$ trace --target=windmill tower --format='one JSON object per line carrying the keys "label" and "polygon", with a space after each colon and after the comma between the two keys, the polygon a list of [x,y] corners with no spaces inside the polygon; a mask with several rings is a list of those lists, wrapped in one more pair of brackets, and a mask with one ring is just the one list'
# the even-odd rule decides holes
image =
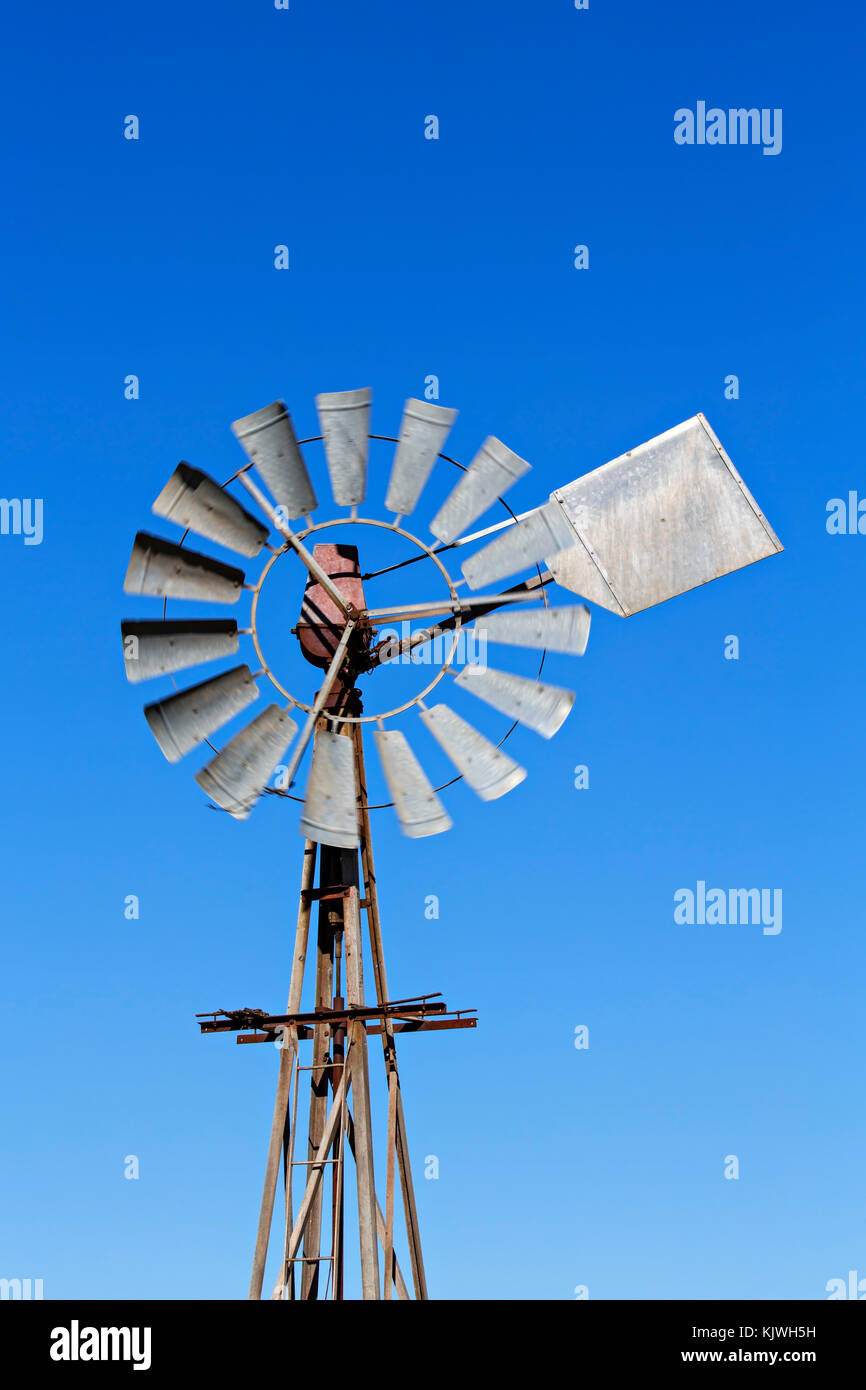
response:
{"label": "windmill tower", "polygon": [[[372,843],[364,733],[369,731],[402,833],[415,839],[447,831],[452,823],[439,792],[461,777],[483,802],[501,797],[524,780],[527,771],[502,747],[518,723],[550,739],[571,711],[574,692],[482,661],[460,663],[460,639],[468,627],[487,644],[580,656],[586,649],[591,615],[584,603],[549,603],[554,585],[626,617],[777,552],[783,548],[702,414],[551,493],[546,503],[516,517],[502,496],[531,466],[494,437],[487,437],[467,469],[442,452],[457,411],[414,399],[406,402],[398,438],[370,434],[370,390],[321,394],[316,401],[336,517],[314,523],[318,500],[299,441],[281,401],[233,423],[248,461],[223,485],[181,462],[152,506],[156,515],[183,529],[179,543],[141,532],[135,539],[124,591],[163,599],[162,619],[121,623],[126,674],[134,683],[236,655],[242,637],[254,647],[257,670],[241,664],[145,706],[146,719],[165,757],[174,763],[204,742],[214,753],[195,778],[217,807],[243,820],[266,791],[302,802],[299,827],[304,843],[292,968],[285,1014],[246,1008],[199,1015],[202,1032],[235,1032],[238,1043],[279,1042],[279,1073],[249,1294],[251,1299],[343,1298],[347,1189],[355,1189],[362,1298],[428,1297],[397,1059],[398,1034],[476,1026],[472,1010],[448,1011],[438,995],[390,999]],[[259,606],[264,584],[284,555],[300,563],[294,638],[304,662],[319,673],[314,691],[290,689],[264,651]],[[402,600],[421,560],[435,575],[440,594],[380,607],[367,606],[366,583],[399,571]],[[439,458],[461,472],[430,524],[431,543],[406,527]],[[390,519],[358,514],[366,498],[370,438],[396,444],[384,505]],[[442,659],[407,698],[387,693],[388,669],[439,643]],[[374,1161],[370,1040],[381,1038],[387,1107],[384,1160]],[[435,788],[404,731],[417,718],[453,768],[451,780]],[[252,593],[249,627],[228,618],[167,618],[167,602],[235,605],[245,592]],[[454,707],[468,696],[481,701],[511,723],[497,743]],[[189,531],[263,565],[252,583],[242,570],[185,545]],[[209,738],[255,703],[265,678],[279,696],[217,749]],[[263,1281],[281,1170],[284,1211],[278,1270],[272,1292]],[[365,573],[360,558],[371,535],[413,553]],[[394,1250],[398,1187],[410,1267],[402,1270]],[[253,516],[228,489],[237,480],[264,518]],[[470,528],[498,504],[506,519],[471,533]],[[318,533],[345,526],[357,543],[317,539]],[[308,748],[311,754],[303,799],[292,792]],[[442,557],[457,550],[462,575],[455,579]],[[382,624],[401,622],[401,637],[381,637]]]}

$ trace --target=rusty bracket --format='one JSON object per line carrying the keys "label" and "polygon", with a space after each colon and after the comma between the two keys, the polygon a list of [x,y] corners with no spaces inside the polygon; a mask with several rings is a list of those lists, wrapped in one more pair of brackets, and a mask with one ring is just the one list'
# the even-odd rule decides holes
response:
{"label": "rusty bracket", "polygon": [[316,888],[305,888],[301,890],[301,895],[304,900],[309,902],[333,899],[345,899],[353,891],[351,886],[341,885]]}
{"label": "rusty bracket", "polygon": [[[196,1015],[202,1033],[253,1029],[263,1037],[272,1037],[277,1030],[288,1026],[297,1028],[299,1037],[311,1036],[314,1028],[326,1023],[335,1035],[353,1022],[363,1022],[368,1031],[382,1032],[387,1020],[394,1020],[395,1031],[416,1028],[432,1015],[446,1015],[450,1012],[436,993],[377,1005],[346,1007],[341,999],[333,1001],[337,1007],[320,1007],[311,1012],[277,1015],[270,1015],[259,1009],[218,1010]],[[440,1026],[459,1027],[475,1026],[475,1018],[464,1018],[465,1014],[474,1014],[474,1010],[456,1011],[453,1018],[440,1020]]]}
{"label": "rusty bracket", "polygon": [[417,1017],[448,1012],[444,1002],[429,1002],[437,996],[427,995],[380,1005],[360,1007],[318,1008],[311,1012],[279,1015],[268,1015],[261,1009],[219,1010],[197,1015],[202,1032],[230,1031],[250,1027],[275,1029],[279,1026],[330,1023],[344,1023],[404,1015]]}
{"label": "rusty bracket", "polygon": [[[476,1028],[477,1018],[460,1016],[451,1018],[421,1018],[398,1021],[392,1024],[392,1032],[408,1032],[431,1031],[459,1028]],[[236,1038],[236,1044],[275,1042],[274,1032],[253,1033],[239,1033]],[[381,1035],[384,1031],[384,1023],[366,1022],[365,1027],[368,1036]],[[314,1035],[314,1030],[309,1027],[298,1026],[297,1031],[298,1038],[302,1041],[311,1039]]]}

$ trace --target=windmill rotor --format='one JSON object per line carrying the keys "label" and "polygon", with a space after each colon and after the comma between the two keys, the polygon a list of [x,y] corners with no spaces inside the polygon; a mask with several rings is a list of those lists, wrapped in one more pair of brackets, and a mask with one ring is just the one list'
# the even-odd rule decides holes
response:
{"label": "windmill rotor", "polygon": [[[434,676],[414,696],[373,712],[337,706],[326,711],[332,731],[354,721],[378,727],[414,708],[455,767],[466,767],[471,737],[484,738],[464,714],[430,716],[424,702],[448,671],[456,675],[455,687],[550,738],[573,706],[574,693],[485,665],[452,669],[461,629],[473,628],[485,643],[581,656],[586,649],[591,615],[587,605],[551,603],[545,590],[554,585],[624,617],[782,549],[780,543],[702,414],[551,493],[547,503],[476,535],[487,542],[462,559],[470,527],[530,470],[530,464],[493,435],[486,438],[432,519],[430,544],[401,524],[415,511],[458,412],[411,398],[405,405],[384,500],[392,520],[357,515],[368,494],[369,449],[370,433],[371,392],[366,389],[319,394],[316,400],[330,488],[336,505],[350,514],[314,521],[318,496],[287,408],[278,401],[238,420],[231,426],[248,459],[238,476],[264,515],[260,520],[207,474],[185,462],[178,465],[152,505],[155,515],[184,529],[181,542],[144,532],[136,536],[125,584],[127,593],[206,603],[236,604],[245,589],[253,592],[250,628],[204,619],[122,623],[126,673],[133,683],[237,653],[240,633],[248,632],[257,653],[258,671],[242,666],[146,706],[147,720],[167,758],[182,758],[259,697],[255,679],[266,676],[286,703],[282,714],[309,714],[314,702],[282,684],[265,657],[256,618],[263,584],[274,564],[292,548],[307,568],[305,596],[294,632],[308,659],[326,668],[350,611],[358,623],[346,649],[343,677],[380,679],[391,661],[450,635],[451,649]],[[345,526],[375,526],[400,536],[436,565],[447,589],[441,602],[427,594],[389,610],[360,607],[361,568],[326,575],[316,556],[334,563],[340,547],[319,545],[318,533]],[[257,738],[274,717],[267,710],[252,723],[248,741],[235,734],[215,772],[228,783],[216,804],[247,816],[270,778],[253,775],[271,742]],[[418,820],[400,813],[400,806],[417,803],[423,770],[403,731],[402,740],[374,739],[403,832],[417,835]],[[184,545],[188,532],[265,564],[258,580],[248,581],[244,571]],[[420,624],[403,642],[376,645],[376,623],[405,618]],[[502,594],[502,583],[535,567],[538,577]],[[461,578],[452,577],[441,554],[459,547]],[[444,808],[425,820],[438,834],[452,823]],[[300,827],[315,836],[320,816],[305,812]],[[204,789],[218,787],[214,774],[198,777]],[[311,784],[320,799],[321,774]],[[271,501],[248,471],[259,475]]]}

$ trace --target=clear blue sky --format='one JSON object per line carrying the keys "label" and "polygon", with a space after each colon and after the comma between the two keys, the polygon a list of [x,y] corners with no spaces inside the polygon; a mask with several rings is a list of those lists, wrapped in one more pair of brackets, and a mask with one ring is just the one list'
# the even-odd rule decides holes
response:
{"label": "clear blue sky", "polygon": [[[244,826],[209,811],[187,764],[170,768],[153,743],[121,667],[119,619],[152,611],[121,594],[131,539],[179,458],[226,478],[240,459],[229,421],[284,396],[304,433],[316,433],[314,393],[371,384],[376,432],[395,433],[402,402],[438,374],[442,402],[462,410],[449,445],[465,463],[486,433],[497,434],[535,467],[509,497],[519,507],[702,409],[786,546],[784,554],[626,622],[598,609],[584,660],[550,659],[549,672],[579,692],[573,716],[550,744],[521,729],[510,744],[531,775],[511,797],[481,808],[462,787],[448,797],[457,827],[446,837],[410,843],[383,812],[375,824],[391,990],[395,997],[441,989],[451,1007],[478,1006],[478,1030],[406,1039],[399,1055],[432,1296],[567,1299],[583,1284],[594,1298],[824,1297],[827,1280],[866,1269],[863,1076],[863,537],[826,534],[826,501],[866,486],[858,443],[863,356],[863,16],[853,4],[592,2],[400,4],[197,2],[19,6],[6,23],[0,90],[4,135],[3,496],[44,499],[44,543],[0,536],[6,615],[3,646],[3,1065],[0,1276],[44,1278],[45,1297],[244,1297],[277,1070],[274,1050],[198,1036],[193,1014],[215,1006],[283,1007],[301,847],[293,809],[270,798]],[[783,889],[783,931],[675,925],[673,892],[698,882]],[[783,151],[674,144],[674,111],[697,104],[783,109]],[[370,493],[381,505],[389,460],[380,454]],[[290,246],[291,270],[272,268],[278,243]],[[125,1155],[140,1156],[140,1180],[123,1179]],[[140,920],[124,920],[125,895],[140,896]],[[573,269],[574,245],[590,247],[589,270]],[[140,116],[140,140],[122,138],[127,114]],[[440,920],[424,920],[426,895],[440,895]],[[140,400],[123,399],[127,374],[140,376]],[[589,765],[589,790],[572,787],[577,763]],[[440,140],[424,140],[426,115],[440,117]],[[739,1156],[740,1180],[724,1180],[726,1155]],[[722,656],[727,635],[739,636],[739,661]],[[589,1051],[573,1047],[578,1024],[590,1027]],[[439,1156],[439,1180],[423,1179],[428,1154]],[[727,375],[739,376],[740,399],[724,399]]]}

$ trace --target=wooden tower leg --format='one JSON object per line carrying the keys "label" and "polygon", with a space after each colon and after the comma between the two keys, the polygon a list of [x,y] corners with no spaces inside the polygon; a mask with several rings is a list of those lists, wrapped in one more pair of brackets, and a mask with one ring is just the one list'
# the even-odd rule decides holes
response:
{"label": "wooden tower leg", "polygon": [[[292,1051],[284,1045],[281,1049],[275,1104],[249,1292],[248,1299],[259,1300],[261,1296],[281,1154],[286,1137],[289,1093],[293,1059]],[[312,841],[306,841],[302,873],[302,880],[287,1012],[297,1012],[300,1004],[309,930],[311,900],[309,891],[314,883],[317,847]]]}
{"label": "wooden tower leg", "polygon": [[[395,1039],[392,1022],[386,1017],[383,1022],[382,1037],[386,1073],[389,1091],[389,1131],[392,1102],[394,1107],[396,1154],[403,1198],[404,1216],[408,1238],[413,1281],[416,1300],[426,1300],[428,1296],[420,1233],[411,1169],[397,1062]],[[377,1000],[381,1006],[389,1000],[384,958],[368,803],[362,729],[361,724],[354,724],[354,731],[361,839],[361,861],[367,918]],[[390,1272],[386,1262],[386,1280]]]}
{"label": "wooden tower leg", "polygon": [[[317,959],[315,1008],[330,1009],[341,986],[335,975],[335,960],[339,960],[340,945],[345,928],[344,915],[344,898],[336,894],[340,889],[357,882],[357,852],[321,845],[320,852]],[[333,1063],[330,1026],[324,1023],[316,1026],[314,1032],[309,1123],[308,1161],[312,1161],[319,1146],[327,1113]],[[321,1225],[323,1194],[321,1187],[311,1208],[303,1246],[304,1265],[301,1280],[301,1299],[316,1299],[319,1295],[319,1256],[321,1252]]]}
{"label": "wooden tower leg", "polygon": [[[328,1109],[329,1089],[330,1033],[327,1025],[321,1023],[314,1030],[308,1133],[307,1162],[313,1162],[322,1139]],[[318,1297],[322,1202],[322,1190],[320,1185],[311,1206],[303,1240],[303,1264],[301,1278],[301,1299],[314,1299]],[[332,965],[333,929],[329,922],[332,906],[330,901],[319,902],[315,997],[315,1008],[330,1008],[332,996]],[[323,846],[320,888],[328,854],[327,848]]]}
{"label": "wooden tower leg", "polygon": [[[361,1020],[350,1024],[350,1041],[353,1045],[351,1069],[354,1096],[355,1142],[355,1156],[358,1190],[362,1285],[364,1300],[379,1299],[380,1294],[372,1127],[366,1026]],[[345,899],[347,1005],[361,1007],[364,1003],[363,970],[359,899],[357,888],[352,888]]]}

